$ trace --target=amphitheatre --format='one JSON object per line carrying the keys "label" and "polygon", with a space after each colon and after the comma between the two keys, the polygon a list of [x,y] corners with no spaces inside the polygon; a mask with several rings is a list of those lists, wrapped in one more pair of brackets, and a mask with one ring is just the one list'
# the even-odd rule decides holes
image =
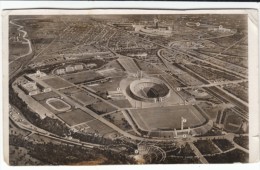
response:
{"label": "amphitheatre", "polygon": [[144,78],[142,79],[133,81],[130,85],[130,91],[132,95],[132,96],[138,100],[150,102],[158,102],[162,101],[169,96],[170,96],[170,90],[169,88],[162,80],[154,78]]}

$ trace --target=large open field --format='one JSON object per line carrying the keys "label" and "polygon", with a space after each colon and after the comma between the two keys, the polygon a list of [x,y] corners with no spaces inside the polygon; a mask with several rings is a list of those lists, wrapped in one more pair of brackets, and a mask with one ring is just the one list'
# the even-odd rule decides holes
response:
{"label": "large open field", "polygon": [[98,101],[99,100],[95,98],[90,95],[86,92],[82,91],[80,91],[71,95],[73,99],[79,102],[83,105],[85,106],[88,105],[92,104]]}
{"label": "large open field", "polygon": [[117,109],[112,106],[102,101],[99,101],[95,103],[87,106],[87,108],[88,108],[95,112],[99,115],[106,113],[111,112],[116,110]]}
{"label": "large open field", "polygon": [[63,75],[62,77],[72,83],[76,83],[76,84],[80,83],[84,83],[90,81],[97,80],[105,77],[103,77],[103,76],[96,72],[92,71],[85,71],[81,72],[75,73]]}
{"label": "large open field", "polygon": [[61,92],[67,95],[71,95],[72,94],[80,91],[81,90],[77,87],[73,86],[71,87],[69,87],[64,89],[58,90]]}
{"label": "large open field", "polygon": [[155,67],[151,64],[139,61],[138,60],[138,65],[141,70],[147,74],[163,74],[163,72],[157,68]]}
{"label": "large open field", "polygon": [[81,123],[91,120],[95,119],[92,116],[85,112],[79,109],[78,109],[58,114],[56,115],[59,117],[63,120],[69,125],[71,126]]}
{"label": "large open field", "polygon": [[50,86],[56,89],[64,88],[67,87],[72,86],[71,84],[64,80],[58,77],[54,77],[52,78],[44,79],[43,82],[44,82]]}
{"label": "large open field", "polygon": [[113,132],[114,130],[105,124],[98,120],[93,120],[95,121],[92,121],[88,123],[89,127],[95,131],[97,133],[102,134],[100,135],[105,135],[105,134]]}
{"label": "large open field", "polygon": [[60,96],[54,92],[50,91],[52,92],[42,93],[40,93],[32,96],[35,100],[39,101],[48,99],[49,98],[56,98]]}
{"label": "large open field", "polygon": [[180,129],[181,127],[181,117],[182,117],[188,120],[184,124],[184,128],[197,126],[202,124],[207,120],[192,106],[171,106],[169,107],[159,107],[153,108],[133,109],[130,111],[131,115],[136,123],[141,129],[145,130],[168,129],[175,129],[173,128]]}
{"label": "large open field", "polygon": [[224,121],[224,129],[230,132],[235,132],[239,131],[240,128],[243,122],[243,119],[237,115],[231,110],[228,110]]}
{"label": "large open field", "polygon": [[111,80],[103,83],[100,83],[94,86],[89,87],[95,90],[95,91],[99,91],[103,92],[108,91],[113,91],[117,90],[117,89],[119,86],[120,81],[125,77],[114,77],[116,78],[111,78]]}

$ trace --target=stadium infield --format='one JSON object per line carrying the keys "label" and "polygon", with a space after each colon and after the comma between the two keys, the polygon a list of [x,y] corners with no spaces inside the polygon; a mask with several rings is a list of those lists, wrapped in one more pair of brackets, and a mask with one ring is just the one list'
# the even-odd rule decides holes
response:
{"label": "stadium infield", "polygon": [[57,98],[50,98],[46,100],[46,102],[51,108],[61,112],[62,111],[66,111],[70,109],[71,107],[71,106],[62,100]]}
{"label": "stadium infield", "polygon": [[181,117],[185,118],[187,120],[184,124],[184,128],[193,127],[199,126],[200,125],[206,122],[206,119],[192,106],[180,105],[182,106],[157,107],[150,108],[136,109],[132,109],[131,108],[130,113],[133,119],[139,128],[146,131],[159,130],[166,130],[181,129]]}

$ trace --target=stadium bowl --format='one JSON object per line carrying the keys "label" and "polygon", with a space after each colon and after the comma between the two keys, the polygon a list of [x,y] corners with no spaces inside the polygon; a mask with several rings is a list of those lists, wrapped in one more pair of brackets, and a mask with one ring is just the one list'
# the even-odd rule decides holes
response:
{"label": "stadium bowl", "polygon": [[155,78],[144,78],[133,81],[130,85],[130,90],[131,94],[134,99],[146,102],[161,102],[165,100],[166,98],[170,96],[170,89],[166,83],[159,79]]}

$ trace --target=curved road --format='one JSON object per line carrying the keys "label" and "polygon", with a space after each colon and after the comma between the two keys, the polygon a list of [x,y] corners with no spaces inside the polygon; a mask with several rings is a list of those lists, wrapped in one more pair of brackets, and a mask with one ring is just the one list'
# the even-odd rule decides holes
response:
{"label": "curved road", "polygon": [[[9,22],[9,23],[18,27],[17,29],[18,31],[23,33],[23,36],[22,37],[25,42],[22,42],[23,45],[23,43],[28,44],[29,49],[27,53],[25,54],[23,54],[19,56],[14,60],[9,63],[10,64],[15,61],[23,57],[30,55],[32,52],[32,47],[31,42],[30,40],[26,38],[27,34],[27,32],[23,30],[24,26],[20,25],[17,24],[13,22],[13,20]],[[20,19],[16,19],[14,20],[18,20]]]}

